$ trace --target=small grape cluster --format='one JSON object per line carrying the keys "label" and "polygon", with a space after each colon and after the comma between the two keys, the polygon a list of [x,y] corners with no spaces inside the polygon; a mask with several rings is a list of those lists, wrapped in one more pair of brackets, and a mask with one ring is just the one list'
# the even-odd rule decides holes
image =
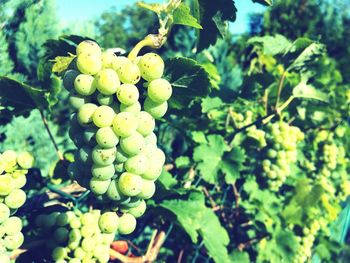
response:
{"label": "small grape cluster", "polygon": [[272,191],[277,191],[282,185],[285,181],[287,177],[291,172],[291,164],[297,162],[297,149],[298,143],[304,139],[304,133],[300,131],[299,127],[291,126],[287,123],[281,121],[268,125],[269,130],[266,134],[267,147],[266,156],[267,158],[262,161],[263,175],[269,179],[268,182],[269,186]]}
{"label": "small grape cluster", "polygon": [[29,169],[33,166],[34,160],[33,156],[27,152],[25,152],[18,154],[11,149],[0,154],[0,262],[5,263],[10,262],[10,252],[20,247],[24,241],[24,237],[22,233],[22,222],[20,218],[12,215],[26,202],[26,193],[21,189],[26,183],[26,175]]}
{"label": "small grape cluster", "polygon": [[[155,120],[163,117],[168,107],[167,101],[172,96],[172,88],[169,82],[162,78],[164,70],[164,62],[158,54],[148,53],[133,60],[107,51],[103,52],[95,42],[89,41],[83,41],[76,48],[77,57],[74,64],[77,68],[66,70],[62,81],[66,89],[70,91],[70,105],[77,111],[72,116],[69,134],[77,148],[75,162],[69,166],[69,174],[80,184],[89,189],[108,206],[124,213],[137,210],[136,216],[140,216],[140,212],[144,213],[145,205],[144,199],[148,199],[152,197],[155,191],[155,181],[161,174],[165,160],[165,156],[162,150],[157,147],[157,136],[153,133],[155,126]],[[146,96],[143,91],[145,86],[147,89]],[[135,217],[131,214],[126,215],[130,217]],[[139,101],[143,102],[143,108]]]}
{"label": "small grape cluster", "polygon": [[41,214],[35,218],[35,223],[39,228],[43,236],[52,235],[53,239],[47,240],[46,245],[51,252],[51,256],[54,261],[58,263],[88,263],[99,262],[101,263],[109,261],[109,254],[110,246],[114,240],[117,231],[123,231],[128,222],[121,217],[119,218],[115,212],[106,212],[101,214],[101,210],[92,210],[85,213],[78,211],[55,212],[48,214]]}

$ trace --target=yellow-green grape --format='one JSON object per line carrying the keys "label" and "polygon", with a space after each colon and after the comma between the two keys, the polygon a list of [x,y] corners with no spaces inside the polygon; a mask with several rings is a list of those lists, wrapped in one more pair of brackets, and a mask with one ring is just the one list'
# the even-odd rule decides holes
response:
{"label": "yellow-green grape", "polygon": [[95,239],[91,237],[86,237],[88,238],[84,238],[81,243],[81,248],[86,252],[88,252],[93,251],[93,250],[96,245]]}
{"label": "yellow-green grape", "polygon": [[101,127],[96,133],[96,141],[98,145],[102,148],[111,148],[117,145],[119,141],[119,139],[117,135],[116,135],[111,127]]}
{"label": "yellow-green grape", "polygon": [[63,86],[69,91],[73,89],[74,89],[74,82],[76,78],[80,73],[79,72],[75,70],[70,69],[66,71],[63,77]]}
{"label": "yellow-green grape", "polygon": [[113,101],[113,96],[111,95],[105,95],[101,93],[100,92],[97,96],[97,100],[100,105],[110,105]]}
{"label": "yellow-green grape", "polygon": [[78,55],[76,64],[79,71],[84,74],[93,75],[97,74],[101,69],[102,67],[101,57],[97,55],[83,54],[79,55]]}
{"label": "yellow-green grape", "polygon": [[102,263],[106,263],[108,262],[110,257],[109,254],[110,247],[107,245],[98,244],[94,249],[93,254],[93,255],[97,260],[98,262]]}
{"label": "yellow-green grape", "polygon": [[144,136],[146,136],[153,132],[153,131],[155,127],[155,120],[149,113],[145,111],[141,111],[137,116],[138,126],[137,131],[143,135]]}
{"label": "yellow-green grape", "polygon": [[58,227],[53,233],[53,237],[55,241],[61,244],[65,243],[68,239],[69,233],[68,229],[67,229],[64,227]]}
{"label": "yellow-green grape", "polygon": [[141,153],[143,154],[148,158],[149,158],[153,157],[157,149],[157,146],[153,144],[149,144],[145,143],[145,145],[142,150]]}
{"label": "yellow-green grape", "polygon": [[15,187],[13,178],[8,174],[3,174],[5,175],[0,175],[0,196],[6,196],[10,194],[14,189]]}
{"label": "yellow-green grape", "polygon": [[97,217],[93,214],[89,212],[87,213],[85,213],[80,216],[80,218],[82,225],[95,225],[93,224],[97,223]]}
{"label": "yellow-green grape", "polygon": [[[16,167],[17,161],[17,153],[15,151],[11,150],[7,150],[2,154],[2,158],[5,163],[5,170],[7,171],[9,169],[11,170],[15,165]],[[1,196],[1,192],[0,194]]]}
{"label": "yellow-green grape", "polygon": [[82,54],[85,54],[96,55],[100,56],[102,52],[101,53],[101,49],[97,43],[93,41],[89,40],[85,40],[81,42],[80,42],[77,47],[76,49],[76,53],[78,56]]}
{"label": "yellow-green grape", "polygon": [[85,104],[89,103],[90,101],[90,97],[88,97],[78,94],[75,90],[71,90],[71,91],[68,98],[68,102],[70,106],[74,109],[78,109]]}
{"label": "yellow-green grape", "polygon": [[120,85],[120,81],[116,72],[112,69],[107,68],[102,70],[97,74],[95,78],[96,84],[98,91],[105,95],[111,95],[115,93],[116,93],[117,89]]}
{"label": "yellow-green grape", "polygon": [[139,218],[140,217],[145,213],[146,209],[147,205],[146,207],[146,202],[143,200],[141,200],[140,204],[138,206],[128,209],[128,213],[132,215],[136,218]]}
{"label": "yellow-green grape", "polygon": [[84,248],[78,247],[74,250],[73,254],[74,256],[74,257],[79,259],[83,259],[87,256],[87,252],[82,249]]}
{"label": "yellow-green grape", "polygon": [[115,172],[115,169],[113,164],[108,165],[104,166],[94,164],[91,169],[91,172],[94,178],[96,178],[100,180],[106,180],[110,179],[114,176]]}
{"label": "yellow-green grape", "polygon": [[81,263],[81,260],[76,258],[73,258],[69,259],[68,263]]}
{"label": "yellow-green grape", "polygon": [[0,203],[0,224],[7,220],[9,218],[10,214],[10,210],[7,205],[6,205],[2,203]]}
{"label": "yellow-green grape", "polygon": [[134,116],[134,115],[128,112],[121,112],[116,115],[113,121],[113,129],[116,134],[121,137],[127,137],[134,133],[136,131],[137,127],[137,120]]}
{"label": "yellow-green grape", "polygon": [[122,84],[117,90],[117,97],[120,102],[125,105],[129,106],[134,104],[138,101],[139,97],[139,92],[136,86],[131,84]]}
{"label": "yellow-green grape", "polygon": [[117,57],[113,59],[112,63],[112,67],[119,75],[119,73],[124,65],[128,63],[130,63],[130,61],[127,57],[121,56],[117,56]]}
{"label": "yellow-green grape", "polygon": [[14,235],[18,233],[19,232],[21,232],[22,228],[22,222],[20,218],[18,217],[12,216],[14,217],[9,217],[3,224],[3,225],[6,235]]}
{"label": "yellow-green grape", "polygon": [[137,223],[135,218],[133,215],[126,213],[119,218],[119,223],[118,230],[119,234],[126,235],[130,234],[135,230],[136,226]]}
{"label": "yellow-green grape", "polygon": [[116,58],[117,56],[111,51],[104,51],[106,52],[102,52],[101,58],[102,62],[102,67],[105,68],[113,68],[113,62]]}
{"label": "yellow-green grape", "polygon": [[111,107],[104,105],[100,106],[94,111],[92,118],[94,124],[98,127],[107,127],[112,125],[115,116],[115,112],[114,111]]}
{"label": "yellow-green grape", "polygon": [[144,102],[144,110],[154,117],[155,119],[159,119],[163,117],[167,111],[168,109],[168,103],[166,102],[161,103],[157,103],[153,101],[149,98],[147,97]]}
{"label": "yellow-green grape", "polygon": [[118,187],[118,181],[116,180],[112,180],[110,184],[106,194],[108,198],[112,200],[117,201],[124,199],[125,199],[125,195],[121,193],[121,192]]}
{"label": "yellow-green grape", "polygon": [[110,184],[111,180],[99,180],[95,178],[92,178],[89,185],[92,192],[97,195],[101,195],[106,193]]}
{"label": "yellow-green grape", "polygon": [[52,259],[56,261],[58,260],[65,259],[67,257],[68,253],[67,248],[61,247],[56,247],[52,252]]}
{"label": "yellow-green grape", "polygon": [[20,188],[24,187],[27,181],[26,175],[24,174],[19,174],[16,176],[12,176],[12,178],[14,182],[14,184],[16,189],[20,189]]}
{"label": "yellow-green grape", "polygon": [[102,148],[99,146],[95,146],[92,152],[92,159],[95,164],[100,165],[109,165],[113,163],[116,157],[116,151],[117,151],[116,147],[109,148],[107,149]]}
{"label": "yellow-green grape", "polygon": [[134,103],[135,104],[129,105],[121,104],[120,107],[120,111],[123,112],[128,112],[133,114],[136,115],[141,111],[141,105],[138,101]]}
{"label": "yellow-green grape", "polygon": [[141,57],[138,63],[138,65],[140,69],[142,78],[143,78],[148,81],[151,81],[155,79],[161,78],[164,72],[164,62],[162,58],[157,54],[153,53],[147,53]]}
{"label": "yellow-green grape", "polygon": [[114,241],[115,237],[115,233],[109,233],[111,234],[105,233],[103,233],[102,236],[102,244],[106,244],[108,245],[112,243]]}
{"label": "yellow-green grape", "polygon": [[166,158],[165,154],[164,153],[161,149],[157,148],[156,148],[154,152],[154,158],[157,158],[158,160],[161,164],[162,165],[164,165]]}
{"label": "yellow-green grape", "polygon": [[131,61],[127,59],[128,60],[124,60],[121,67],[118,67],[117,71],[119,78],[120,79],[122,83],[129,84],[135,84],[139,82],[141,77],[141,74],[138,66]]}
{"label": "yellow-green grape", "polygon": [[5,204],[11,209],[16,209],[24,205],[26,199],[26,195],[24,191],[20,189],[14,189],[9,195],[5,197]]}
{"label": "yellow-green grape", "polygon": [[122,174],[121,175],[118,181],[118,189],[124,194],[128,196],[135,196],[139,194],[141,192],[143,180],[142,179],[139,175],[133,174],[126,172]]}
{"label": "yellow-green grape", "polygon": [[4,238],[4,242],[5,246],[8,250],[14,250],[19,248],[23,243],[24,239],[24,234],[23,236],[22,232],[19,232],[14,235],[8,235]]}
{"label": "yellow-green grape", "polygon": [[0,262],[5,263],[10,263],[11,261],[10,256],[9,255],[0,253]]}
{"label": "yellow-green grape", "polygon": [[147,199],[151,198],[154,194],[156,189],[154,181],[146,180],[144,178],[142,185],[141,192],[137,196],[143,199]]}
{"label": "yellow-green grape", "polygon": [[140,175],[147,171],[148,167],[148,160],[146,156],[142,154],[138,154],[128,159],[125,163],[125,168],[127,172]]}
{"label": "yellow-green grape", "polygon": [[134,133],[128,137],[124,138],[121,138],[120,143],[120,145],[123,151],[127,154],[131,156],[136,155],[139,153],[140,153],[144,146],[145,145],[144,138],[140,133],[136,132]]}
{"label": "yellow-green grape", "polygon": [[142,174],[142,178],[146,179],[147,180],[156,180],[160,175],[162,171],[163,167],[163,163],[158,159],[154,157],[152,157],[148,159],[148,168],[146,172]]}
{"label": "yellow-green grape", "polygon": [[56,224],[59,226],[64,226],[68,225],[71,221],[72,220],[76,217],[75,213],[71,211],[66,211],[68,212],[62,213],[61,214],[57,216],[56,220]]}
{"label": "yellow-green grape", "polygon": [[70,221],[69,226],[73,229],[79,229],[81,226],[81,222],[79,218],[77,217],[74,218]]}
{"label": "yellow-green grape", "polygon": [[157,103],[162,103],[166,101],[171,97],[172,93],[172,89],[171,85],[167,80],[163,79],[157,79],[153,80],[149,83],[148,88],[147,94],[149,98],[153,101]]}
{"label": "yellow-green grape", "polygon": [[25,169],[29,169],[33,167],[34,163],[34,158],[30,153],[26,152],[21,152],[23,153],[19,153],[17,157],[17,162],[21,168]]}
{"label": "yellow-green grape", "polygon": [[86,96],[92,95],[95,92],[96,88],[94,81],[94,77],[91,76],[86,74],[81,74],[77,76],[74,82],[74,87],[76,92],[81,95]]}
{"label": "yellow-green grape", "polygon": [[85,126],[90,123],[92,122],[92,118],[94,113],[98,107],[95,104],[91,103],[87,103],[80,107],[78,112],[77,115],[77,121],[78,121],[80,125]]}
{"label": "yellow-green grape", "polygon": [[157,135],[156,137],[155,133],[152,132],[152,133],[145,137],[145,144],[150,145],[156,145],[157,143]]}
{"label": "yellow-green grape", "polygon": [[103,233],[109,233],[107,234],[114,233],[117,231],[118,227],[119,218],[117,214],[113,212],[105,212],[107,213],[103,213],[99,219],[98,223],[99,227]]}

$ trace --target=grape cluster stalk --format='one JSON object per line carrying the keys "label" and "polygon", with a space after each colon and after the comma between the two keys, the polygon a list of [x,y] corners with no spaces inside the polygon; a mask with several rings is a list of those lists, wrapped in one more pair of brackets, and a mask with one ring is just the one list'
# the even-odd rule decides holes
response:
{"label": "grape cluster stalk", "polygon": [[24,236],[21,231],[23,226],[21,219],[13,214],[16,214],[17,209],[24,205],[26,198],[26,193],[21,188],[25,186],[27,180],[26,175],[28,171],[34,164],[34,158],[29,152],[23,152],[18,154],[14,151],[8,150],[0,154],[0,263],[7,263],[11,262],[10,258],[11,252],[19,248],[24,243]]}
{"label": "grape cluster stalk", "polygon": [[119,234],[131,234],[136,227],[136,219],[144,214],[146,207],[145,200],[151,198],[155,192],[155,182],[162,172],[166,157],[162,150],[157,147],[157,138],[154,131],[156,125],[155,120],[163,117],[168,109],[168,101],[172,94],[172,86],[166,79],[162,78],[164,71],[164,62],[160,56],[154,53],[148,53],[132,60],[124,56],[117,56],[113,53],[108,51],[102,51],[98,44],[92,41],[83,41],[76,47],[76,57],[63,77],[64,87],[70,92],[69,103],[74,110],[70,123],[69,134],[77,148],[75,155],[75,162],[71,163],[68,170],[70,176],[82,186],[91,190],[107,210],[117,212],[121,227],[117,229]]}

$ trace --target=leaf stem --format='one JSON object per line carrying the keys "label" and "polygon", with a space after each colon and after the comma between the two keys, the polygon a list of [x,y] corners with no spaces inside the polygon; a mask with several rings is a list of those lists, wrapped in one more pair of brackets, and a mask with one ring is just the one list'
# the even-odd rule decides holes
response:
{"label": "leaf stem", "polygon": [[280,79],[278,88],[276,102],[275,107],[277,110],[278,106],[279,103],[282,90],[285,78],[286,78],[287,71],[284,71]]}

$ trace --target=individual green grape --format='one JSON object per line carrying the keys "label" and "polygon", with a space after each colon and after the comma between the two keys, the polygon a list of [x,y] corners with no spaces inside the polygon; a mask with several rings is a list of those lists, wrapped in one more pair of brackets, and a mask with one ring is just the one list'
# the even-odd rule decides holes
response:
{"label": "individual green grape", "polygon": [[91,172],[94,178],[101,180],[106,180],[110,179],[114,176],[115,172],[115,169],[113,164],[112,164],[105,166],[98,165],[94,164],[91,169]]}
{"label": "individual green grape", "polygon": [[[8,168],[12,169],[17,163],[17,153],[15,151],[11,150],[7,150],[2,154],[2,158]],[[7,170],[6,166],[5,169],[6,170]]]}
{"label": "individual green grape", "polygon": [[125,168],[127,172],[140,175],[147,171],[148,167],[148,160],[146,156],[140,153],[128,159],[125,163]]}
{"label": "individual green grape", "polygon": [[101,58],[102,62],[102,67],[105,68],[113,68],[113,62],[117,57],[113,52],[109,51],[104,51],[106,52],[102,52]]}
{"label": "individual green grape", "polygon": [[82,225],[95,225],[93,224],[97,223],[97,218],[94,214],[87,212],[89,213],[86,213],[82,214],[80,218]]}
{"label": "individual green grape", "polygon": [[141,111],[137,116],[138,126],[137,131],[143,135],[144,136],[146,136],[152,133],[155,127],[155,120],[149,113],[145,111]]}
{"label": "individual green grape", "polygon": [[24,205],[26,199],[26,195],[24,191],[20,189],[14,189],[5,199],[5,204],[11,209],[16,209]]}
{"label": "individual green grape", "polygon": [[148,158],[149,158],[153,157],[157,150],[157,146],[153,144],[145,144],[145,145],[142,150],[141,153],[143,154]]}
{"label": "individual green grape", "polygon": [[79,218],[76,217],[74,218],[70,221],[69,226],[73,229],[79,229],[81,226],[81,222]]}
{"label": "individual green grape", "polygon": [[161,78],[164,72],[164,62],[162,58],[157,54],[153,53],[147,53],[141,57],[138,63],[138,65],[140,69],[142,78],[143,78],[147,81],[152,81],[152,80]]}
{"label": "individual green grape", "polygon": [[140,153],[145,144],[144,139],[144,138],[140,133],[136,132],[134,133],[128,137],[124,138],[121,138],[120,143],[120,145],[123,151],[129,155],[132,156],[137,154]]}
{"label": "individual green grape", "polygon": [[139,82],[141,78],[141,74],[139,69],[138,66],[131,61],[127,59],[128,60],[124,60],[122,66],[117,68],[117,72],[120,80],[121,80],[122,83],[127,84],[135,84]]}
{"label": "individual green grape", "polygon": [[101,69],[102,68],[102,64],[101,57],[96,55],[82,54],[80,55],[78,55],[76,63],[78,69],[81,73],[90,75],[94,75],[98,73]]}
{"label": "individual green grape", "polygon": [[79,149],[79,160],[85,164],[90,164],[92,161],[92,149],[88,146],[84,145],[83,147]]}
{"label": "individual green grape", "polygon": [[89,40],[85,40],[81,42],[80,42],[77,47],[76,49],[76,53],[78,56],[82,54],[85,54],[96,55],[100,56],[102,52],[101,49],[97,43],[93,41]]}
{"label": "individual green grape", "polygon": [[56,247],[52,252],[52,259],[56,261],[58,260],[65,259],[67,257],[68,253],[67,249],[63,247]]}
{"label": "individual green grape", "polygon": [[0,224],[1,224],[7,220],[9,218],[10,214],[10,210],[5,204],[1,203],[0,204]]}
{"label": "individual green grape", "polygon": [[101,195],[107,192],[109,185],[111,181],[112,180],[99,180],[95,178],[92,178],[89,185],[92,192],[97,195]]}
{"label": "individual green grape", "polygon": [[106,195],[110,200],[119,201],[127,198],[126,197],[124,194],[122,194],[118,187],[118,181],[116,180],[112,180],[110,184],[106,193]]}
{"label": "individual green grape", "polygon": [[119,164],[115,164],[115,169],[118,174],[121,173],[123,173],[125,171],[124,164],[125,163],[117,163]]}
{"label": "individual green grape", "polygon": [[64,227],[58,227],[53,233],[53,237],[56,242],[61,244],[65,243],[68,239],[69,233],[68,229],[67,229]]}
{"label": "individual green grape", "polygon": [[120,146],[118,146],[117,149],[116,160],[114,161],[118,164],[126,162],[128,159],[128,155],[122,150]]}
{"label": "individual green grape", "polygon": [[127,137],[134,133],[136,131],[137,127],[137,120],[134,116],[134,115],[128,112],[121,112],[116,115],[113,121],[113,129],[116,134],[121,137]]}
{"label": "individual green grape", "polygon": [[146,179],[147,180],[156,180],[160,175],[162,171],[163,167],[162,161],[156,158],[149,158],[148,163],[148,168],[146,172],[142,174],[142,178]]}
{"label": "individual green grape", "polygon": [[5,175],[0,175],[0,196],[6,196],[10,194],[14,189],[15,187],[14,183],[15,183],[12,177],[8,174],[3,174]]}
{"label": "individual green grape", "polygon": [[132,215],[136,218],[139,218],[140,217],[145,213],[146,209],[146,202],[143,200],[141,200],[140,204],[138,206],[128,209],[128,213]]}
{"label": "individual green grape", "polygon": [[139,97],[139,92],[136,86],[131,84],[123,84],[117,88],[117,97],[120,102],[125,105],[129,106],[134,104],[138,101]]}
{"label": "individual green grape", "polygon": [[126,235],[130,234],[135,230],[137,222],[134,216],[128,213],[124,213],[119,219],[119,223],[118,230],[119,234]]}
{"label": "individual green grape", "polygon": [[92,103],[88,103],[83,105],[79,108],[79,110],[77,114],[77,120],[80,125],[85,126],[90,123],[92,122],[92,117],[97,108],[98,108],[97,105],[96,105]]}
{"label": "individual green grape", "polygon": [[109,253],[110,247],[107,245],[98,244],[98,245],[94,248],[93,255],[97,260],[98,262],[103,263],[107,263],[109,260]]}
{"label": "individual green grape", "polygon": [[104,244],[109,245],[114,241],[115,237],[115,233],[109,233],[111,234],[106,233],[103,233],[102,236],[102,242],[100,243]]}
{"label": "individual green grape", "polygon": [[119,74],[118,72],[121,71],[121,70],[125,64],[129,63],[130,61],[127,57],[121,56],[117,56],[114,60],[113,58],[112,64],[112,68]]}
{"label": "individual green grape", "polygon": [[107,127],[112,125],[115,114],[114,110],[111,107],[104,105],[100,106],[94,111],[92,118],[94,124],[98,127]]}
{"label": "individual green grape", "polygon": [[155,145],[156,147],[157,141],[157,137],[153,131],[152,133],[146,136],[145,139],[145,144],[148,145]]}
{"label": "individual green grape", "polygon": [[147,97],[144,102],[144,110],[150,114],[156,119],[159,119],[163,117],[167,111],[168,109],[168,103],[166,102],[161,103],[157,103],[153,101],[148,97]]}
{"label": "individual green grape", "polygon": [[19,189],[25,186],[27,181],[26,175],[23,174],[19,174],[19,175],[15,177],[13,176],[12,178],[14,182],[15,188],[18,189]]}
{"label": "individual green grape", "polygon": [[81,106],[90,102],[90,98],[79,94],[74,90],[71,90],[68,98],[68,102],[70,106],[74,109],[78,110]]}
{"label": "individual green grape", "polygon": [[102,148],[110,148],[114,147],[119,143],[119,139],[117,135],[116,135],[111,127],[103,127],[99,129],[98,130],[96,134],[96,141],[98,145]]}
{"label": "individual green grape", "polygon": [[171,97],[172,93],[172,89],[171,85],[167,80],[163,79],[155,79],[150,82],[148,86],[148,90],[147,94],[149,98],[153,101],[157,103],[162,103],[166,101]]}
{"label": "individual green grape", "polygon": [[106,212],[101,215],[101,216],[98,223],[99,227],[103,233],[114,233],[117,231],[118,227],[119,218],[117,214],[113,212]]}
{"label": "individual green grape", "polygon": [[109,165],[113,163],[116,157],[116,151],[117,151],[116,147],[114,147],[106,149],[99,147],[101,146],[95,146],[92,152],[92,159],[95,164],[100,165]]}
{"label": "individual green grape", "polygon": [[86,252],[88,252],[93,251],[93,250],[96,245],[95,239],[91,237],[86,237],[88,238],[84,238],[81,243],[81,248]]}
{"label": "individual green grape", "polygon": [[74,82],[74,87],[76,92],[79,94],[83,96],[88,96],[92,95],[95,91],[96,90],[96,86],[94,82],[94,77],[91,76],[86,74],[81,74],[77,76]]}
{"label": "individual green grape", "polygon": [[29,169],[33,167],[34,163],[34,157],[28,152],[22,152],[18,154],[17,158],[17,162],[21,168],[25,169]]}
{"label": "individual green grape", "polygon": [[6,254],[0,253],[0,262],[3,263],[10,263],[11,261],[10,256],[9,256]]}
{"label": "individual green grape", "polygon": [[96,231],[96,230],[93,226],[89,225],[85,225],[81,227],[80,231],[83,238],[85,238],[92,237]]}
{"label": "individual green grape", "polygon": [[81,260],[76,258],[73,258],[69,259],[68,263],[81,263]]}
{"label": "individual green grape", "polygon": [[135,196],[139,194],[141,192],[143,180],[142,179],[139,175],[133,174],[126,172],[122,174],[121,175],[118,181],[118,188],[124,195],[129,196]]}
{"label": "individual green grape", "polygon": [[4,242],[5,246],[8,250],[13,250],[17,249],[23,244],[24,240],[24,234],[23,236],[22,232],[19,232],[14,235],[8,235],[4,238]]}
{"label": "individual green grape", "polygon": [[127,201],[129,202],[126,202],[120,203],[121,207],[120,208],[128,209],[131,208],[136,207],[140,204],[142,200],[138,197],[136,196],[130,197],[130,200]]}
{"label": "individual green grape", "polygon": [[128,112],[133,114],[136,115],[141,111],[141,105],[138,101],[134,103],[135,104],[129,105],[121,104],[120,107],[120,111],[123,112]]}
{"label": "individual green grape", "polygon": [[70,211],[66,211],[68,212],[62,213],[61,214],[57,216],[56,220],[56,224],[59,226],[65,226],[69,224],[72,219],[76,217],[74,213],[75,212]]}
{"label": "individual green grape", "polygon": [[73,257],[80,259],[84,259],[87,255],[86,251],[84,250],[82,249],[84,248],[78,247],[74,250],[73,255],[75,256]]}
{"label": "individual green grape", "polygon": [[137,196],[143,199],[150,199],[154,194],[156,189],[154,181],[146,180],[144,179],[142,183],[142,185],[141,192]]}
{"label": "individual green grape", "polygon": [[113,101],[113,96],[111,95],[105,95],[101,93],[100,92],[97,96],[97,100],[100,105],[110,105]]}
{"label": "individual green grape", "polygon": [[97,74],[95,78],[96,84],[98,91],[105,95],[111,95],[115,93],[116,93],[117,89],[120,85],[120,81],[116,72],[112,69],[106,68],[108,69],[103,69]]}
{"label": "individual green grape", "polygon": [[164,153],[161,149],[157,148],[156,148],[153,154],[154,154],[154,158],[158,159],[159,163],[161,163],[161,165],[164,165],[166,158],[165,154]]}

